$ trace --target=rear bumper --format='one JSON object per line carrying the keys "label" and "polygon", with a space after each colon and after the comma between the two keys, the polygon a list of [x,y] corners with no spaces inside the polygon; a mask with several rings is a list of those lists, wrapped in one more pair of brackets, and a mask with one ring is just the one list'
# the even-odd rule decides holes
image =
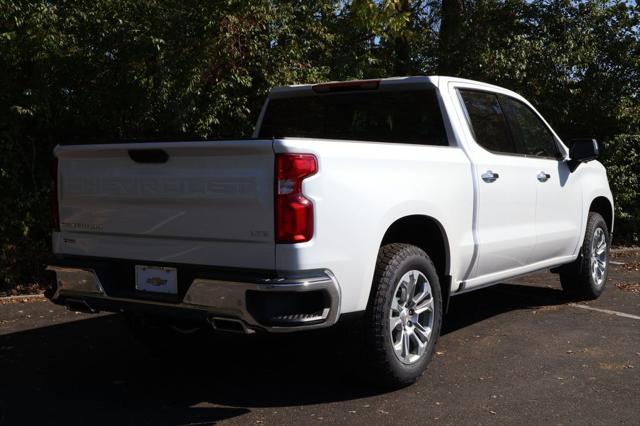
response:
{"label": "rear bumper", "polygon": [[[138,312],[208,321],[214,328],[251,333],[260,330],[271,332],[286,332],[327,327],[336,323],[340,315],[340,288],[333,274],[327,270],[319,270],[288,274],[282,277],[253,277],[248,280],[246,274],[239,274],[237,280],[225,273],[226,279],[194,276],[186,287],[181,300],[159,300],[151,295],[112,291],[113,283],[102,282],[100,278],[109,279],[110,275],[101,273],[89,265],[82,266],[75,262],[71,264],[50,264],[47,269],[56,274],[56,287],[51,301],[75,310],[125,312]],[[232,322],[235,327],[228,327]]]}

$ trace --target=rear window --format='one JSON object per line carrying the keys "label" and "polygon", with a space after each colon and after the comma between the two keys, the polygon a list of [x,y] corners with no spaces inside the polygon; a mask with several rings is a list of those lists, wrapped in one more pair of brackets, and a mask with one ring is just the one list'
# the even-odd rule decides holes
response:
{"label": "rear window", "polygon": [[371,141],[448,146],[442,116],[435,92],[429,89],[401,91],[376,91],[322,94],[311,94],[307,96],[270,99],[259,134],[259,138],[299,137],[310,138]]}

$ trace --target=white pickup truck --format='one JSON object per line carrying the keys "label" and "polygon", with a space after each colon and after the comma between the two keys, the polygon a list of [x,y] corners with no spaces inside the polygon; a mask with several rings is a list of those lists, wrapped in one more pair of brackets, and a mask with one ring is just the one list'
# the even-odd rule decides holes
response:
{"label": "white pickup truck", "polygon": [[606,282],[613,218],[613,202],[604,167],[597,161],[598,147],[594,140],[575,140],[569,149],[528,101],[510,90],[479,82],[447,77],[406,77],[273,88],[261,112],[253,137],[245,140],[141,143],[60,146],[55,149],[53,260],[48,268],[57,275],[51,300],[75,310],[124,312],[139,333],[162,318],[171,330],[188,332],[185,323],[244,333],[287,332],[327,327],[350,318],[362,341],[363,362],[378,383],[397,386],[414,382],[430,361],[450,297],[544,268],[555,268],[566,291],[578,298],[598,298]]}

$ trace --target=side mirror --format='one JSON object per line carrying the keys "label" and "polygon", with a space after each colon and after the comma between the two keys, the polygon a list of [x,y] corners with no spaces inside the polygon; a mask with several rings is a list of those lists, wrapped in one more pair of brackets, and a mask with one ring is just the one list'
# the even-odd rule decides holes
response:
{"label": "side mirror", "polygon": [[571,144],[569,154],[570,159],[568,163],[572,172],[577,168],[580,163],[591,161],[597,159],[599,154],[599,149],[597,141],[594,139],[585,139],[575,139],[570,142]]}

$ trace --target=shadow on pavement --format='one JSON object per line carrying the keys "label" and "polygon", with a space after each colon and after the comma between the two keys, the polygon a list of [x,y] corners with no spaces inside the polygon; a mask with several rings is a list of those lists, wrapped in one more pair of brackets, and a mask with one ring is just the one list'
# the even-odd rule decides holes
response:
{"label": "shadow on pavement", "polygon": [[533,286],[521,284],[500,284],[491,287],[452,297],[449,310],[443,324],[442,336],[446,334],[503,313],[515,310],[566,304],[570,301],[562,290],[557,288]]}
{"label": "shadow on pavement", "polygon": [[[232,336],[200,347],[178,348],[170,353],[155,353],[135,341],[129,334],[122,318],[116,315],[108,315],[6,335],[0,337],[0,424],[70,423],[75,424],[165,424],[206,423],[229,419],[248,413],[252,407],[268,407],[297,406],[349,400],[374,395],[380,392],[355,380],[351,371],[352,365],[347,347],[348,333],[333,330],[265,339],[237,339]],[[560,290],[522,285],[502,284],[497,286],[453,298],[450,310],[445,320],[443,335],[496,315],[513,310],[566,303]]]}

